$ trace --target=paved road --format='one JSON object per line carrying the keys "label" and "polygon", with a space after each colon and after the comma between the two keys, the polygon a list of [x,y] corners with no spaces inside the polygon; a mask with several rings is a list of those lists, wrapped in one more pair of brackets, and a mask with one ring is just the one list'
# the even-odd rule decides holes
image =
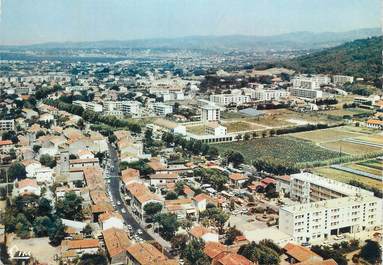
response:
{"label": "paved road", "polygon": [[[112,167],[108,170],[106,174],[110,177],[109,189],[111,193],[113,200],[116,204],[117,201],[123,202],[123,199],[121,198],[120,189],[119,166],[119,164],[116,150],[110,143],[108,152],[109,156],[108,160],[107,160]],[[140,229],[144,232],[139,236],[143,239],[147,241],[154,240],[140,225],[128,212],[126,206],[122,203],[121,205],[116,207],[123,217],[126,224],[130,224],[133,228],[132,231],[135,232]],[[125,207],[125,214],[121,211]]]}

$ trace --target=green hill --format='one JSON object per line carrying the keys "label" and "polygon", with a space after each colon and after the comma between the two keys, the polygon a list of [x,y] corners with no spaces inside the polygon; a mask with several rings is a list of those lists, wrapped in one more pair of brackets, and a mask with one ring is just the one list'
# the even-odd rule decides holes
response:
{"label": "green hill", "polygon": [[282,65],[286,67],[294,69],[299,72],[312,74],[319,73],[337,74],[350,75],[356,77],[362,77],[368,80],[375,80],[380,78],[382,74],[382,36],[357,40],[343,44],[339,46],[299,57],[283,62]]}

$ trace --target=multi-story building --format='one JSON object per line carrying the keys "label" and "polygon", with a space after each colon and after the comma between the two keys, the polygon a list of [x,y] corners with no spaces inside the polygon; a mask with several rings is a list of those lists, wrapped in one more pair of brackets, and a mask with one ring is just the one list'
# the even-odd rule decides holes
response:
{"label": "multi-story building", "polygon": [[304,98],[313,99],[320,98],[323,96],[323,92],[320,90],[310,89],[298,87],[294,87],[290,88],[290,95],[292,96]]}
{"label": "multi-story building", "polygon": [[163,103],[159,102],[158,102],[153,105],[155,114],[159,116],[166,116],[167,114],[171,114],[173,111],[173,107],[171,105],[167,105]]}
{"label": "multi-story building", "polygon": [[210,101],[220,106],[224,106],[234,103],[238,105],[246,103],[250,101],[250,97],[248,96],[237,94],[217,94],[213,95],[210,95]]}
{"label": "multi-story building", "polygon": [[352,76],[336,75],[334,75],[333,78],[333,83],[337,85],[342,85],[346,83],[353,83],[354,79],[354,77]]}
{"label": "multi-story building", "polygon": [[15,128],[14,120],[0,120],[0,131],[13,131]]}
{"label": "multi-story building", "polygon": [[331,199],[348,196],[355,196],[359,194],[369,196],[373,196],[373,192],[368,191],[357,187],[319,176],[306,172],[302,173],[294,174],[290,176],[290,197],[295,200],[299,201],[303,203],[313,202]]}
{"label": "multi-story building", "polygon": [[73,105],[80,106],[85,110],[88,110],[96,112],[102,112],[103,108],[103,106],[99,104],[93,102],[89,102],[77,100],[75,101],[73,101]]}
{"label": "multi-story building", "polygon": [[336,235],[344,233],[354,233],[371,229],[382,224],[382,200],[376,197],[375,196],[358,196],[344,197],[316,202],[282,207],[279,211],[279,230],[292,236],[294,240],[300,243],[305,242],[326,240],[331,235]]}
{"label": "multi-story building", "polygon": [[260,89],[256,89],[252,91],[251,98],[258,100],[264,101],[277,100],[281,98],[287,97],[289,94],[289,92],[285,90],[270,90]]}
{"label": "multi-story building", "polygon": [[286,206],[280,208],[279,215],[280,230],[290,235],[298,242],[308,242],[311,240],[325,240],[331,235],[336,235],[340,233],[353,233],[372,228],[382,225],[382,218],[381,213],[382,203],[380,199],[374,196],[372,192],[363,189],[308,173],[291,174],[290,183],[290,197],[294,200],[300,201],[301,204]]}
{"label": "multi-story building", "polygon": [[126,115],[139,116],[140,114],[140,102],[136,101],[107,101],[103,103],[103,105],[105,114],[109,115],[113,115],[117,116]]}
{"label": "multi-story building", "polygon": [[302,76],[297,76],[292,80],[293,82],[293,87],[296,88],[301,88],[308,89],[317,90],[320,88],[320,84],[317,79],[318,78]]}
{"label": "multi-story building", "polygon": [[220,109],[219,107],[214,105],[215,104],[207,104],[209,105],[205,105],[201,106],[201,120],[202,122],[215,121],[219,121],[220,119]]}
{"label": "multi-story building", "polygon": [[89,88],[86,86],[67,86],[65,89],[66,92],[76,92],[87,91]]}

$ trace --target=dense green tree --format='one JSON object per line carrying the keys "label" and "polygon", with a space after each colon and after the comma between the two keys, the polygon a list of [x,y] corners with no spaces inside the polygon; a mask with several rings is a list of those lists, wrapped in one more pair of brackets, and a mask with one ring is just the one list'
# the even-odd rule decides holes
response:
{"label": "dense green tree", "polygon": [[50,218],[46,216],[40,216],[36,218],[33,224],[33,230],[36,236],[39,237],[43,237],[48,235],[49,233],[53,228],[54,224]]}
{"label": "dense green tree", "polygon": [[13,181],[17,179],[18,180],[25,179],[26,177],[26,173],[25,166],[22,164],[18,162],[14,162],[8,169],[8,173],[7,171],[9,183],[10,182]]}
{"label": "dense green tree", "polygon": [[233,164],[234,167],[237,167],[244,162],[244,158],[242,154],[238,152],[232,152],[228,154],[227,159],[228,162]]}
{"label": "dense green tree", "polygon": [[44,154],[40,156],[40,160],[39,160],[41,164],[47,167],[54,168],[56,166],[56,162],[55,158],[51,156],[48,154]]}
{"label": "dense green tree", "polygon": [[157,222],[160,226],[161,235],[167,240],[170,240],[174,235],[178,228],[179,224],[177,220],[177,216],[175,214],[167,213],[160,213],[162,214],[157,214],[155,217],[155,222]]}
{"label": "dense green tree", "polygon": [[56,213],[59,217],[72,220],[77,220],[81,221],[83,219],[82,206],[82,198],[78,196],[73,192],[67,192],[69,193],[65,193],[64,199],[59,199],[56,204]]}
{"label": "dense green tree", "polygon": [[49,238],[53,246],[57,246],[61,244],[61,242],[65,237],[66,236],[65,227],[60,219],[57,219],[54,224],[52,229],[49,234]]}
{"label": "dense green tree", "polygon": [[101,254],[83,254],[80,259],[77,265],[105,265],[109,264],[107,259],[105,255]]}
{"label": "dense green tree", "polygon": [[162,204],[155,202],[150,202],[146,204],[145,203],[144,210],[145,214],[151,217],[152,217],[160,212],[161,212],[162,208]]}
{"label": "dense green tree", "polygon": [[230,227],[226,233],[225,234],[226,239],[225,240],[225,244],[228,245],[232,245],[234,241],[237,236],[241,236],[242,234],[239,230],[234,227]]}
{"label": "dense green tree", "polygon": [[182,256],[186,261],[188,265],[209,265],[210,263],[208,256],[204,253],[204,242],[200,239],[192,239],[186,246],[183,250],[182,252]]}
{"label": "dense green tree", "polygon": [[172,238],[170,242],[173,249],[177,250],[181,250],[185,249],[188,239],[189,239],[187,235],[185,234],[178,234],[173,237]]}
{"label": "dense green tree", "polygon": [[239,250],[238,249],[238,254],[242,255],[250,260],[259,264],[260,265],[279,265],[280,261],[280,256],[276,251],[264,244],[260,242],[260,244],[257,244],[254,242],[249,243],[249,244],[241,246]]}
{"label": "dense green tree", "polygon": [[168,200],[174,200],[178,198],[178,196],[175,192],[171,191],[170,191],[165,195],[165,199]]}
{"label": "dense green tree", "polygon": [[382,250],[380,245],[378,242],[371,240],[367,240],[365,245],[361,248],[360,255],[363,259],[371,263],[372,264],[377,264],[378,261],[381,261],[382,257]]}

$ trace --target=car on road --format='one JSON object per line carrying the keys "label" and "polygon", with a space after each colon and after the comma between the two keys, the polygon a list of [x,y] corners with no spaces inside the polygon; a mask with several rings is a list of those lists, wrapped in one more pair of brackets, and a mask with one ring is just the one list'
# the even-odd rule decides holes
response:
{"label": "car on road", "polygon": [[139,229],[138,228],[137,233],[141,235],[143,233],[141,229]]}
{"label": "car on road", "polygon": [[122,213],[126,213],[126,211],[123,207],[121,210]]}
{"label": "car on road", "polygon": [[117,205],[121,205],[121,201],[117,201]]}

